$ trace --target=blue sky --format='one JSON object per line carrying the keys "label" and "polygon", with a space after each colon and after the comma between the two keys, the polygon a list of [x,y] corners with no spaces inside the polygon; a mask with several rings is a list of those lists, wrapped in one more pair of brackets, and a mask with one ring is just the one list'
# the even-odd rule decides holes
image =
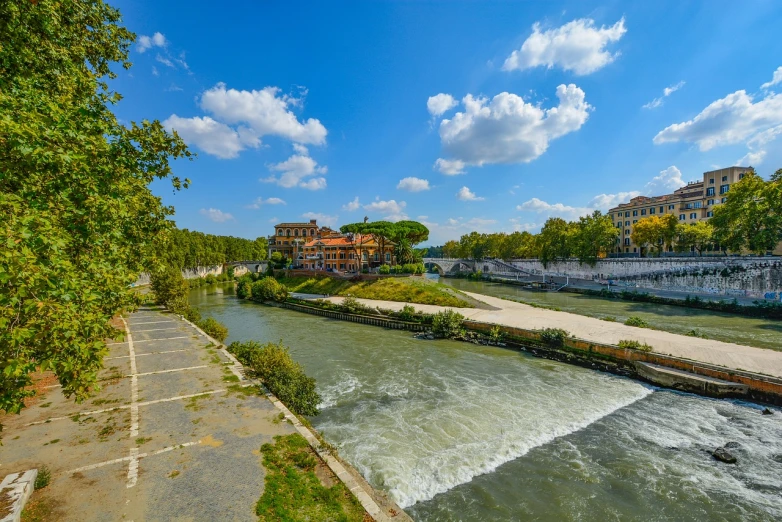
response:
{"label": "blue sky", "polygon": [[176,161],[174,172],[193,181],[190,189],[173,195],[169,185],[155,182],[153,190],[175,208],[178,227],[251,238],[271,234],[273,222],[318,218],[319,223],[335,226],[364,219],[418,219],[430,226],[432,245],[471,231],[537,230],[550,215],[573,219],[596,208],[604,210],[635,195],[665,193],[713,168],[752,164],[765,176],[782,166],[782,90],[782,3],[773,0],[681,2],[300,2],[141,2],[117,1],[127,27],[139,36],[131,52],[132,69],[120,72],[113,86],[125,97],[116,110],[122,121],[157,119],[176,129],[199,155],[195,162]]}

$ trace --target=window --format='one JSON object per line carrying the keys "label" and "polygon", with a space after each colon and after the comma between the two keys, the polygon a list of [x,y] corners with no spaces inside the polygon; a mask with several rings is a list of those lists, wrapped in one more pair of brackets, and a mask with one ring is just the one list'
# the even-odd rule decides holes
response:
{"label": "window", "polygon": [[686,219],[686,215],[684,214],[680,214],[679,216],[679,220],[684,220]]}
{"label": "window", "polygon": [[286,232],[286,236],[289,237],[290,237],[291,233],[290,229],[287,229]]}
{"label": "window", "polygon": [[314,237],[315,235],[315,229],[310,229],[310,236]]}
{"label": "window", "polygon": [[355,259],[354,258],[354,253],[350,252],[352,253],[349,253],[349,257],[347,257],[351,260]]}
{"label": "window", "polygon": [[625,246],[629,246],[630,244],[630,238],[625,238],[624,242]]}
{"label": "window", "polygon": [[278,236],[283,236],[283,231],[282,229],[278,229]]}
{"label": "window", "polygon": [[710,218],[713,217],[713,213],[712,211],[708,211],[706,215],[706,217]]}
{"label": "window", "polygon": [[690,219],[697,219],[697,213],[690,213]]}
{"label": "window", "polygon": [[345,258],[345,252],[340,252],[339,255],[339,259],[344,260]]}
{"label": "window", "polygon": [[343,270],[345,269],[345,265],[344,263],[340,263],[340,269]]}
{"label": "window", "polygon": [[714,205],[714,199],[710,199],[707,201],[707,205]]}
{"label": "window", "polygon": [[725,185],[721,185],[720,188],[720,194],[724,194],[728,192],[729,190],[729,185],[727,184]]}
{"label": "window", "polygon": [[665,207],[661,206],[659,208],[659,213],[662,214],[664,213],[664,208]]}
{"label": "window", "polygon": [[375,252],[374,257],[374,261],[379,261],[379,253],[377,252]]}
{"label": "window", "polygon": [[637,216],[638,216],[638,211],[636,210],[634,210],[633,209],[632,214],[634,217]]}
{"label": "window", "polygon": [[637,223],[639,221],[637,220],[633,220],[633,224]]}
{"label": "window", "polygon": [[722,176],[722,182],[724,182],[728,181],[728,177],[726,176]]}
{"label": "window", "polygon": [[649,214],[651,215],[655,214],[655,210],[657,210],[653,207],[649,209]]}
{"label": "window", "polygon": [[713,187],[709,187],[706,191],[706,196],[713,196],[715,193],[715,188]]}
{"label": "window", "polygon": [[725,197],[721,198],[721,203],[725,203],[727,199],[728,198]]}
{"label": "window", "polygon": [[625,230],[625,235],[629,235],[630,234],[630,230],[628,229]]}
{"label": "window", "polygon": [[693,204],[691,203],[686,203],[685,205],[685,209],[691,209],[693,208]]}
{"label": "window", "polygon": [[702,203],[701,201],[697,201],[693,203],[693,208],[702,208]]}
{"label": "window", "polygon": [[644,215],[646,215],[646,209],[642,209],[641,212],[642,217]]}
{"label": "window", "polygon": [[740,173],[739,176],[739,180],[744,179],[742,178],[746,175],[744,173]]}
{"label": "window", "polygon": [[390,262],[391,260],[391,255],[390,253],[386,253],[385,256],[386,262]]}
{"label": "window", "polygon": [[616,228],[620,228],[621,230],[622,224],[621,222],[615,224]]}
{"label": "window", "polygon": [[715,182],[715,180],[714,179],[710,179],[709,182],[709,184],[714,184]]}
{"label": "window", "polygon": [[675,205],[669,205],[668,208],[668,210],[673,210],[675,209]]}
{"label": "window", "polygon": [[625,213],[625,217],[630,217],[630,212],[628,211],[626,212]]}
{"label": "window", "polygon": [[630,226],[630,221],[628,220],[629,221],[625,221],[625,226]]}
{"label": "window", "polygon": [[362,252],[362,260],[366,262],[367,260],[367,252]]}

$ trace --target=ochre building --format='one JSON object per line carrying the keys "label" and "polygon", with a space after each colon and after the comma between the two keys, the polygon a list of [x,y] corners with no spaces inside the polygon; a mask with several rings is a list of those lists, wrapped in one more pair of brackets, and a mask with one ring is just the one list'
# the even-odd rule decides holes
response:
{"label": "ochre building", "polygon": [[651,197],[639,196],[608,211],[620,232],[614,252],[628,254],[641,252],[640,246],[632,242],[631,235],[634,224],[641,219],[652,215],[675,214],[681,223],[693,223],[710,219],[713,215],[714,207],[725,202],[731,185],[741,180],[750,168],[735,166],[703,173],[703,181],[691,182],[670,194]]}

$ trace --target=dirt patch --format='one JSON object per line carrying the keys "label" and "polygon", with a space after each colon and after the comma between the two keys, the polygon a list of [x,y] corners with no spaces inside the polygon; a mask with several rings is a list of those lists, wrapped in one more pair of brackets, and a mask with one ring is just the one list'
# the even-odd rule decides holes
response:
{"label": "dirt patch", "polygon": [[36,490],[30,498],[23,511],[21,517],[21,522],[45,522],[61,520],[64,514],[60,507],[60,503],[55,499],[46,495],[45,490]]}

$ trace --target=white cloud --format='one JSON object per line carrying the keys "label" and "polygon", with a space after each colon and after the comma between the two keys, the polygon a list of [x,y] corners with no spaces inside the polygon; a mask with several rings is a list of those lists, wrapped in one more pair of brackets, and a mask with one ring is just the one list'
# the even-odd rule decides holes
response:
{"label": "white cloud", "polygon": [[457,192],[457,198],[462,201],[482,201],[486,198],[476,196],[476,194],[471,191],[468,187],[464,186]]}
{"label": "white cloud", "polygon": [[269,219],[268,222],[271,223],[275,224],[279,223],[279,218],[275,216],[275,217]]}
{"label": "white cloud", "polygon": [[782,65],[776,69],[774,73],[771,81],[761,85],[761,89],[765,90],[777,84],[782,83]]}
{"label": "white cloud", "polygon": [[685,82],[681,81],[676,84],[669,87],[664,88],[662,97],[656,98],[650,102],[642,106],[642,108],[649,109],[657,108],[663,104],[664,98],[669,96],[684,86]]}
{"label": "white cloud", "polygon": [[750,150],[745,156],[738,160],[736,164],[742,166],[752,166],[761,164],[767,155],[766,145],[774,141],[782,132],[782,125],[778,125],[762,132],[753,137],[747,142],[747,146]]}
{"label": "white cloud", "polygon": [[158,70],[154,65],[152,68],[152,72],[153,76],[159,76],[159,72]]}
{"label": "white cloud", "polygon": [[539,231],[543,224],[541,223],[534,223],[522,222],[520,219],[512,218],[508,220],[511,224],[512,231],[517,232],[528,232],[535,233]]}
{"label": "white cloud", "polygon": [[300,187],[311,190],[319,190],[326,187],[326,180],[322,177],[314,177],[310,179],[305,179],[320,174],[325,174],[328,168],[324,166],[318,166],[317,162],[308,156],[294,154],[285,161],[269,166],[269,170],[282,173],[279,177],[271,176],[260,181],[275,183],[280,186],[286,188]]}
{"label": "white cloud", "polygon": [[248,147],[257,147],[260,143],[256,138],[237,132],[228,126],[209,117],[182,118],[174,114],[163,122],[164,128],[176,130],[185,142],[196,146],[205,152],[223,159],[228,159],[237,157],[240,151]]}
{"label": "white cloud", "polygon": [[452,95],[441,93],[428,98],[427,103],[427,111],[433,116],[437,117],[459,104]]}
{"label": "white cloud", "polygon": [[332,228],[336,228],[337,224],[338,216],[334,215],[329,215],[321,213],[310,212],[306,212],[300,216],[306,219],[317,219],[319,226],[327,226]]}
{"label": "white cloud", "polygon": [[165,57],[158,53],[155,59],[159,62],[167,66],[172,68],[176,68],[172,61],[166,57]]}
{"label": "white cloud", "polygon": [[640,195],[653,196],[658,196],[669,193],[686,184],[682,178],[682,174],[677,167],[671,166],[661,172],[645,185],[643,191],[631,191],[612,194],[600,194],[595,196],[583,207],[568,206],[562,203],[549,203],[538,198],[533,198],[517,206],[515,210],[534,212],[548,217],[555,216],[573,220],[592,213],[596,210],[605,211]]}
{"label": "white cloud", "polygon": [[430,230],[429,243],[434,244],[441,244],[450,239],[457,239],[461,235],[472,231],[485,232],[496,232],[496,220],[477,217],[465,220],[463,217],[453,218],[449,218],[443,223],[434,222],[428,221],[425,217],[419,216],[419,221]]}
{"label": "white cloud", "polygon": [[[225,84],[219,82],[216,86],[204,92],[199,100],[200,107],[214,116],[183,118],[173,115],[166,122],[175,120],[179,128],[199,128],[198,140],[190,140],[186,134],[181,133],[186,142],[194,144],[206,152],[222,158],[234,158],[247,147],[259,147],[263,136],[272,135],[293,141],[294,149],[298,156],[308,157],[308,152],[303,143],[319,145],[325,143],[327,131],[319,121],[313,118],[300,122],[289,107],[301,107],[304,100],[288,95],[281,95],[278,87],[267,87],[258,91],[241,91],[226,88]],[[321,178],[318,182],[308,181],[307,185],[311,188],[325,186],[325,180]],[[226,150],[227,135],[233,135],[229,152],[212,152]],[[212,138],[218,143],[212,145],[208,144]],[[174,66],[170,60],[160,57],[168,61],[168,65]],[[305,89],[301,95],[307,94]],[[203,122],[211,122],[208,126]]]}
{"label": "white cloud", "polygon": [[137,43],[137,49],[139,53],[143,53],[153,47],[166,47],[167,42],[163,34],[159,32],[155,32],[152,37],[144,35],[139,36]]}
{"label": "white cloud", "polygon": [[253,203],[247,206],[247,208],[254,209],[258,209],[264,205],[286,205],[287,203],[283,200],[281,198],[273,197],[266,199],[261,198],[263,197],[257,197]]}
{"label": "white cloud", "polygon": [[225,213],[218,209],[213,208],[205,209],[201,208],[199,213],[214,222],[221,223],[235,219],[230,213]]}
{"label": "white cloud", "polygon": [[398,202],[394,200],[383,201],[379,199],[371,203],[363,206],[363,208],[369,212],[377,212],[381,214],[384,220],[396,222],[402,220],[407,220],[408,216],[404,211],[407,202],[401,201]]}
{"label": "white cloud", "polygon": [[200,101],[201,108],[211,113],[226,123],[247,125],[259,138],[266,135],[275,135],[298,143],[320,145],[326,142],[327,129],[318,120],[311,118],[303,122],[299,121],[289,106],[300,106],[301,99],[286,95],[280,95],[280,89],[276,87],[266,87],[260,90],[245,90],[227,89],[225,83],[218,83],[216,86],[204,92]]}
{"label": "white cloud", "polygon": [[359,209],[360,207],[359,197],[357,195],[352,201],[342,206],[342,209],[348,211],[354,211]]}
{"label": "white cloud", "polygon": [[623,17],[612,26],[596,28],[593,19],[580,19],[572,21],[558,28],[541,32],[539,23],[533,24],[533,33],[524,42],[519,50],[514,50],[504,62],[502,69],[506,71],[519,70],[545,65],[549,69],[557,66],[567,71],[572,71],[577,75],[586,75],[596,71],[614,61],[619,53],[612,54],[604,49],[610,43],[617,42],[626,32]]}
{"label": "white cloud", "polygon": [[700,151],[707,151],[715,147],[740,143],[750,140],[764,131],[782,124],[782,94],[769,93],[766,97],[755,103],[752,96],[747,94],[745,90],[740,90],[712,103],[691,120],[671,125],[659,132],[653,139],[655,144],[680,141],[698,144]]}
{"label": "white cloud", "polygon": [[429,182],[428,180],[415,177],[406,177],[399,181],[396,189],[405,190],[411,192],[416,192],[425,191],[430,189]]}
{"label": "white cloud", "polygon": [[464,170],[465,164],[462,160],[447,160],[442,158],[438,158],[435,163],[433,168],[438,170],[442,173],[446,175],[457,175],[466,173]]}
{"label": "white cloud", "polygon": [[681,171],[675,166],[671,166],[663,170],[649,182],[644,186],[644,194],[648,196],[657,196],[669,193],[687,184],[683,179]]}
{"label": "white cloud", "polygon": [[464,112],[457,112],[452,119],[442,119],[439,131],[443,147],[451,156],[467,165],[502,164],[529,162],[537,158],[547,150],[550,141],[577,130],[587,121],[591,107],[585,100],[585,92],[574,84],[558,86],[556,92],[559,102],[558,106],[546,109],[527,103],[518,95],[506,92],[500,93],[490,100],[483,97],[476,98],[469,94],[463,98]]}

